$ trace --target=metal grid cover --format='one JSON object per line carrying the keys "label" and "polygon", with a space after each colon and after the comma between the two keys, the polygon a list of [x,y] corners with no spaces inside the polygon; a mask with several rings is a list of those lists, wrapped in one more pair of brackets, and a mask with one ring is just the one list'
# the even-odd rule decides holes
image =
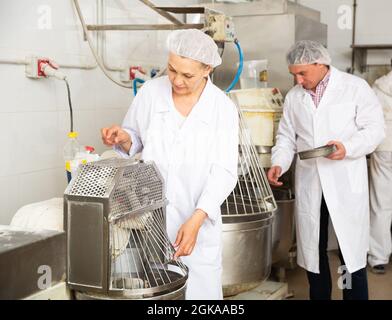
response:
{"label": "metal grid cover", "polygon": [[154,166],[150,164],[139,164],[125,168],[110,198],[110,217],[122,216],[131,212],[135,212],[162,202],[164,200],[163,187],[163,183],[158,172]]}
{"label": "metal grid cover", "polygon": [[[100,198],[105,198],[109,197],[109,202],[110,206],[109,217],[119,217],[134,212],[139,211],[164,202],[164,187],[163,180],[158,170],[153,163],[136,162],[132,160],[112,158],[89,163],[82,165],[76,177],[72,182],[66,194],[74,196],[82,196]],[[109,190],[113,185],[113,190]]]}
{"label": "metal grid cover", "polygon": [[69,192],[69,195],[81,196],[100,197],[104,197],[112,183],[119,168],[114,167],[95,165],[94,163],[90,163],[85,165],[81,166],[80,170]]}

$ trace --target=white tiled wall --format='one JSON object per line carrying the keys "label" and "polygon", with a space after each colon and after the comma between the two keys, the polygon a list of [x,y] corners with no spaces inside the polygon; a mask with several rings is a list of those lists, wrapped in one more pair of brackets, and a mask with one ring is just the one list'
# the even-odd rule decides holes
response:
{"label": "white tiled wall", "polygon": [[[351,51],[350,47],[352,43],[352,29],[343,29],[339,26],[338,21],[342,14],[339,10],[343,5],[352,8],[353,0],[298,0],[298,3],[320,11],[322,22],[328,24],[328,48],[332,56],[334,65],[343,70],[351,66]],[[357,0],[356,35],[356,44],[392,44],[392,21],[391,17],[392,9],[392,1],[388,0]],[[368,58],[370,63],[375,64],[390,64],[392,56],[392,50],[386,51],[370,51]]]}
{"label": "white tiled wall", "polygon": [[[69,111],[65,83],[54,79],[46,79],[34,80],[26,78],[24,74],[25,67],[21,65],[0,64],[0,145],[2,149],[0,159],[0,224],[8,224],[16,210],[25,204],[61,196],[66,186],[62,152],[69,126]],[[71,0],[44,1],[40,0],[1,0],[0,5],[0,59],[24,58],[28,55],[48,56],[60,63],[71,64],[85,62],[90,64],[94,62],[87,43],[83,41],[81,27]],[[101,127],[121,122],[132,100],[132,91],[118,86],[107,79],[99,69],[90,70],[72,69],[63,69],[70,83],[74,113],[74,127],[80,134],[80,143],[94,146],[99,154],[106,149],[102,144],[99,131]],[[107,34],[107,55],[110,65],[114,66],[126,62],[163,64],[166,59],[163,53],[164,42],[167,32],[146,32],[111,32]],[[145,7],[138,0],[106,0],[108,23],[151,23],[164,22],[157,14]],[[97,0],[79,0],[80,4],[87,23],[96,24],[97,8]],[[48,30],[43,30],[38,27],[42,6],[50,7],[52,27]],[[179,5],[179,1],[155,1],[159,5]],[[197,1],[186,0],[180,2],[180,6],[198,2]],[[113,76],[118,78],[119,74],[113,71]]]}
{"label": "white tiled wall", "polygon": [[[66,185],[63,166],[62,149],[66,140],[66,134],[69,129],[69,117],[65,83],[52,79],[31,80],[24,76],[24,66],[0,64],[0,145],[2,149],[0,159],[0,224],[7,224],[19,207],[29,203],[61,196]],[[24,58],[28,55],[37,55],[48,56],[61,63],[72,64],[86,62],[90,64],[94,62],[87,43],[83,41],[81,27],[71,0],[44,1],[40,0],[0,0],[0,58]],[[100,141],[99,128],[115,123],[120,123],[132,99],[132,92],[116,85],[106,78],[99,69],[92,70],[64,69],[70,82],[74,112],[75,129],[80,132],[80,143],[94,146],[99,154],[106,150]],[[117,66],[126,62],[163,64],[166,59],[163,51],[167,32],[107,32],[108,45],[107,50],[108,63],[112,66]],[[358,17],[358,42],[366,43],[391,42],[391,19],[387,16],[392,10],[392,2],[388,0],[359,0]],[[339,5],[346,4],[351,5],[351,0],[299,0],[298,2],[321,11],[321,19],[329,25],[329,46],[336,65],[341,68],[350,66],[350,56],[351,30],[340,30],[337,26],[337,9]],[[158,15],[142,5],[139,0],[105,0],[107,23],[151,23],[164,22]],[[97,12],[96,0],[79,0],[80,4],[87,23],[96,24]],[[52,26],[47,30],[40,29],[38,25],[43,7],[50,10]],[[195,0],[153,0],[158,5],[186,5],[199,2]],[[113,77],[120,76],[114,72]]]}

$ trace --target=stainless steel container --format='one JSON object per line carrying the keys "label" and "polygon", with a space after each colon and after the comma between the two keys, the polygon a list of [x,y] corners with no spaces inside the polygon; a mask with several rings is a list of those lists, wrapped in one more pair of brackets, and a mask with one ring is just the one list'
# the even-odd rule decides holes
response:
{"label": "stainless steel container", "polygon": [[326,157],[328,156],[337,150],[336,146],[334,145],[325,145],[327,146],[323,146],[316,148],[300,152],[298,152],[299,158],[302,160],[310,159],[320,157]]}
{"label": "stainless steel container", "polygon": [[289,260],[291,250],[292,250],[295,244],[295,228],[294,213],[295,199],[291,199],[287,200],[276,200],[278,209],[275,212],[275,218],[273,223],[272,234],[272,264],[283,263]]}
{"label": "stainless steel container", "polygon": [[222,279],[224,296],[231,296],[252,289],[268,278],[271,270],[272,227],[273,217],[272,213],[267,213],[262,216],[254,220],[246,219],[242,222],[238,221],[235,223],[223,223],[223,275]]}

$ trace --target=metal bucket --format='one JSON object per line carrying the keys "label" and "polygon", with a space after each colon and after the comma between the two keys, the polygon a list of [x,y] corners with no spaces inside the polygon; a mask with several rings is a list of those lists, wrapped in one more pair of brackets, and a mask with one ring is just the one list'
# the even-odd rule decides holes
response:
{"label": "metal bucket", "polygon": [[[241,216],[236,216],[238,222],[233,222],[228,223],[223,219],[223,272],[222,276],[223,294],[225,297],[235,295],[242,292],[250,290],[256,287],[269,276],[271,269],[272,241],[272,228],[274,215],[269,212],[251,217],[245,215]],[[230,217],[232,221],[233,217]]]}
{"label": "metal bucket", "polygon": [[295,232],[294,211],[295,199],[289,200],[276,200],[278,208],[275,212],[275,218],[273,224],[272,239],[272,262],[273,264],[286,261],[289,259],[290,251],[295,244]]}
{"label": "metal bucket", "polygon": [[273,192],[277,205],[277,209],[275,212],[275,217],[272,230],[272,261],[273,265],[286,266],[288,261],[290,265],[292,260],[295,248],[295,220],[294,215],[295,205],[295,201],[293,193],[290,189],[278,188],[280,189],[274,189]]}

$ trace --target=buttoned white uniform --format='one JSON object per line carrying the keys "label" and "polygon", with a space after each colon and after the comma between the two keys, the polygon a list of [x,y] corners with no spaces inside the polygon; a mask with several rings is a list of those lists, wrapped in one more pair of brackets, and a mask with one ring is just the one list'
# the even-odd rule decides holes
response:
{"label": "buttoned white uniform", "polygon": [[388,264],[390,255],[392,251],[391,229],[392,213],[392,197],[390,192],[392,184],[392,71],[386,75],[376,80],[373,86],[373,89],[379,99],[383,109],[386,126],[386,137],[371,156],[370,161],[370,245],[368,261],[371,266]]}
{"label": "buttoned white uniform", "polygon": [[272,151],[272,165],[282,166],[283,172],[287,171],[296,153],[324,145],[333,139],[344,143],[347,154],[344,160],[330,160],[325,157],[296,161],[295,189],[296,195],[296,222],[298,255],[297,260],[298,264],[310,272],[319,273],[319,239],[321,198],[323,193],[329,210],[330,216],[348,271],[352,273],[366,266],[366,261],[369,244],[369,203],[366,155],[373,151],[384,137],[384,124],[381,106],[373,91],[364,80],[338,70],[331,66],[331,73],[328,85],[317,109],[310,96],[301,85],[297,85],[289,91],[286,97],[283,114],[278,131],[276,144]]}
{"label": "buttoned white uniform", "polygon": [[131,136],[133,144],[128,156],[132,156],[141,151],[143,161],[154,160],[164,178],[168,203],[166,210],[166,222],[169,239],[174,243],[179,228],[199,207],[209,215],[200,229],[195,247],[191,255],[180,258],[190,268],[186,294],[186,299],[222,299],[221,267],[222,259],[222,223],[220,206],[236,185],[237,179],[238,145],[238,116],[236,108],[232,101],[218,88],[209,79],[197,103],[181,125],[179,123],[172,97],[172,88],[168,77],[164,76],[147,82],[142,86],[134,100],[123,122],[123,127]]}

